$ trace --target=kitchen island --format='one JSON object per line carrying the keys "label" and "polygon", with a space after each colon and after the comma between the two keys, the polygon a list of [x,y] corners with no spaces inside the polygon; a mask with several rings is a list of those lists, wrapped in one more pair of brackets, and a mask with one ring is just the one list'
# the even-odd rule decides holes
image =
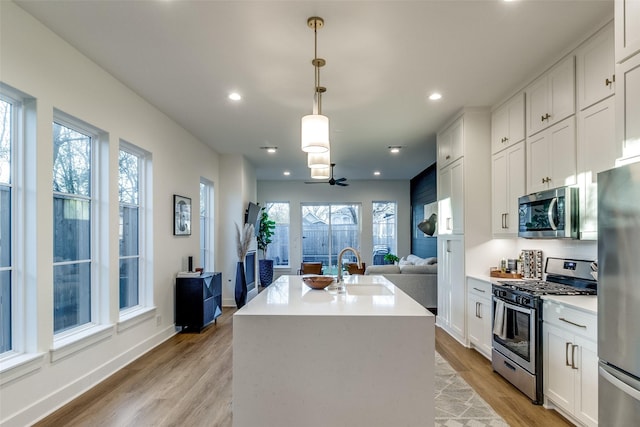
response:
{"label": "kitchen island", "polygon": [[312,290],[302,282],[301,276],[282,276],[235,314],[233,321],[233,425],[237,427],[252,426],[306,426],[413,426],[434,425],[434,316],[427,310],[383,277],[354,275],[345,277],[346,293],[324,290]]}

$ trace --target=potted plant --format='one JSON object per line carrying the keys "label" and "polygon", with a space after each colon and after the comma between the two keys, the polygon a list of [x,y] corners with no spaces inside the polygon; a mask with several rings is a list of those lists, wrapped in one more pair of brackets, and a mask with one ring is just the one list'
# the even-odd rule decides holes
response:
{"label": "potted plant", "polygon": [[394,254],[390,253],[386,253],[384,257],[385,262],[389,264],[394,264],[398,262],[399,261],[399,257],[398,257]]}
{"label": "potted plant", "polygon": [[262,208],[257,235],[257,244],[258,248],[262,253],[262,259],[259,260],[259,273],[261,286],[266,287],[272,283],[273,279],[273,259],[266,259],[268,245],[273,242],[271,239],[275,232],[275,228],[276,224],[275,221],[271,220],[265,208]]}

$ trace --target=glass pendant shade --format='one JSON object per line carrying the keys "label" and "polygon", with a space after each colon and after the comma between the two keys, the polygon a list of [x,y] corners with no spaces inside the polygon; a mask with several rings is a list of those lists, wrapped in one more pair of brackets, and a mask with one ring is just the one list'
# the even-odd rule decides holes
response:
{"label": "glass pendant shade", "polygon": [[329,151],[329,122],[328,117],[318,114],[312,114],[302,117],[301,124],[301,139],[302,151],[309,153],[321,153]]}
{"label": "glass pendant shade", "polygon": [[308,158],[308,167],[313,169],[316,168],[330,168],[330,152],[329,150],[323,153],[313,153],[311,152],[307,154]]}
{"label": "glass pendant shade", "polygon": [[314,168],[310,169],[311,173],[311,178],[314,179],[329,179],[330,175],[330,167],[325,167],[327,168],[322,167],[324,168]]}

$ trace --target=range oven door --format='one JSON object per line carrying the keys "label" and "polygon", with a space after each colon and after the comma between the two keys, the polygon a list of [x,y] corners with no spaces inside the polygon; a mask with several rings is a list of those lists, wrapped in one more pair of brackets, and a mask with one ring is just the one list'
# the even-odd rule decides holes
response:
{"label": "range oven door", "polygon": [[[536,374],[536,335],[537,309],[511,303],[494,296],[493,299],[493,335],[492,342],[494,349],[532,374]],[[496,328],[496,321],[502,321],[502,325]],[[502,308],[501,315],[498,311]]]}

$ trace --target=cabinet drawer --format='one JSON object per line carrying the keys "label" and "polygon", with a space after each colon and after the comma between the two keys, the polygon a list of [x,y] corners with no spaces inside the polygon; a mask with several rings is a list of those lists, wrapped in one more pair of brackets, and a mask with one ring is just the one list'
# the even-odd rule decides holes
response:
{"label": "cabinet drawer", "polygon": [[491,299],[492,292],[491,283],[486,281],[477,279],[472,277],[467,277],[467,289],[469,293],[474,294],[482,298]]}
{"label": "cabinet drawer", "polygon": [[595,340],[597,336],[597,316],[564,305],[559,303],[546,300],[543,304],[543,320],[548,323],[553,324],[573,333],[585,336],[586,337]]}

